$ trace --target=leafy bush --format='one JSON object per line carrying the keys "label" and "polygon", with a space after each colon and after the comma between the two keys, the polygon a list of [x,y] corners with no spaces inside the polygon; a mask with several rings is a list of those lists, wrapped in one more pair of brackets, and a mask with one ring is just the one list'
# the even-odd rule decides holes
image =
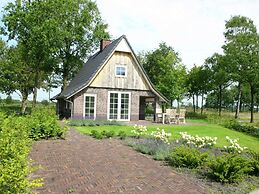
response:
{"label": "leafy bush", "polygon": [[103,130],[101,133],[101,135],[107,137],[105,138],[110,138],[114,136],[115,134],[115,132],[113,131],[107,131]]}
{"label": "leafy bush", "polygon": [[139,137],[147,134],[147,130],[146,126],[140,125],[135,124],[134,126],[134,130],[130,131],[133,133],[134,137],[139,138],[141,138]]}
{"label": "leafy bush", "polygon": [[115,125],[120,126],[124,125],[123,123],[116,121],[107,121],[97,120],[77,119],[73,119],[69,121],[69,125],[72,126],[98,126],[111,125]]}
{"label": "leafy bush", "polygon": [[231,144],[228,146],[224,146],[224,148],[227,152],[232,153],[239,153],[239,154],[248,148],[246,147],[241,147],[238,143],[238,139],[230,139],[227,135],[226,137],[227,141]]}
{"label": "leafy bush", "polygon": [[257,136],[259,135],[259,128],[253,126],[248,124],[242,124],[238,122],[238,121],[234,119],[232,119],[225,121],[225,123],[223,125],[224,127],[237,131],[246,133],[250,135]]}
{"label": "leafy bush", "polygon": [[182,146],[175,148],[166,159],[171,166],[181,167],[192,168],[196,168],[203,165],[207,160],[209,155],[207,154],[209,153],[203,153],[198,150],[197,149],[183,146]]}
{"label": "leafy bush", "polygon": [[5,119],[7,117],[5,113],[1,112],[0,113],[0,132],[1,130],[1,126]]}
{"label": "leafy bush", "polygon": [[249,154],[249,166],[253,169],[250,171],[250,175],[252,175],[259,176],[259,153],[252,151],[250,151]]}
{"label": "leafy bush", "polygon": [[92,130],[91,132],[91,136],[94,138],[99,139],[103,139],[103,137],[102,133],[101,133],[96,130]]}
{"label": "leafy bush", "polygon": [[12,116],[5,119],[2,124],[1,128],[0,137],[0,173],[1,171],[0,180],[0,189],[1,193],[29,193],[32,187],[40,186],[41,184],[39,179],[31,181],[27,178],[31,171],[28,160],[28,156],[31,146],[31,140],[29,139],[28,124],[26,118],[18,117],[12,117]]}
{"label": "leafy bush", "polygon": [[127,136],[126,132],[124,131],[119,131],[118,136],[121,140],[125,139]]}
{"label": "leafy bush", "polygon": [[207,121],[210,123],[214,124],[218,124],[222,125],[232,119],[230,116],[224,115],[224,117],[220,116],[217,114],[208,114],[207,117]]}
{"label": "leafy bush", "polygon": [[186,112],[186,118],[191,119],[207,119],[207,115],[205,114],[201,114],[194,112]]}
{"label": "leafy bush", "polygon": [[29,125],[30,131],[29,137],[35,140],[42,139],[54,138],[58,137],[59,138],[63,137],[64,134],[66,130],[66,128],[62,128],[59,124],[57,120],[57,117],[54,110],[52,108],[46,107],[38,107],[34,109],[33,108],[31,115],[27,115],[27,121]]}
{"label": "leafy bush", "polygon": [[211,137],[207,136],[203,137],[199,137],[198,135],[193,136],[186,133],[188,132],[180,132],[181,138],[183,139],[183,143],[187,144],[188,145],[192,145],[198,148],[209,148],[213,147],[216,143],[217,139],[217,137]]}
{"label": "leafy bush", "polygon": [[169,141],[170,136],[171,138],[171,133],[167,133],[163,130],[165,129],[160,129],[158,127],[156,131],[152,131],[151,136],[158,141],[161,141],[167,144],[170,144]]}
{"label": "leafy bush", "polygon": [[142,153],[146,154],[153,155],[155,159],[157,159],[161,160],[168,156],[169,152],[171,148],[170,145],[167,144],[161,141],[159,142],[154,139],[140,139],[130,138],[132,139],[127,139],[127,144],[132,147],[136,150]]}
{"label": "leafy bush", "polygon": [[219,156],[215,159],[211,160],[208,165],[210,170],[208,174],[210,177],[216,181],[223,183],[231,183],[235,182],[240,181],[245,178],[246,174],[250,172],[252,169],[250,165],[249,166],[249,161],[240,155],[232,154],[225,154],[227,155]]}

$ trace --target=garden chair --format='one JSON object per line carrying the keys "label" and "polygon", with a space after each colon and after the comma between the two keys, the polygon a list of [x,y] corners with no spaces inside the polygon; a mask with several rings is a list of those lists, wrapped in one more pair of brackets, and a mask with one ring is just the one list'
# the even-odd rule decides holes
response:
{"label": "garden chair", "polygon": [[162,109],[156,109],[156,114],[155,112],[156,118],[156,122],[162,122],[163,116]]}
{"label": "garden chair", "polygon": [[182,123],[186,124],[184,123],[186,123],[185,118],[186,109],[180,109],[178,120],[179,124]]}
{"label": "garden chair", "polygon": [[175,125],[177,122],[177,116],[176,109],[166,109],[166,114],[167,122],[170,124],[174,123]]}

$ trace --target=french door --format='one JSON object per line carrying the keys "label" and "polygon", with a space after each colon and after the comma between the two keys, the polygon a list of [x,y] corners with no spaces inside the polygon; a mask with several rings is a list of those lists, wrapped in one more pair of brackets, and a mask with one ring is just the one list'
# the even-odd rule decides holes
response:
{"label": "french door", "polygon": [[111,120],[122,120],[129,121],[130,119],[130,93],[128,92],[109,92],[108,113],[108,119]]}

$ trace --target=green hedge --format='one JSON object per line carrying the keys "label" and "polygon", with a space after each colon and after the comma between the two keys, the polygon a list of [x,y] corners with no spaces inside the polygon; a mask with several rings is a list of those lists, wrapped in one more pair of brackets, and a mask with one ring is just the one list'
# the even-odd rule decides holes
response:
{"label": "green hedge", "polygon": [[234,119],[229,119],[231,120],[226,120],[224,124],[223,125],[224,127],[237,131],[246,133],[250,135],[257,136],[259,136],[259,128],[248,124],[243,124]]}
{"label": "green hedge", "polygon": [[98,126],[111,125],[115,125],[120,126],[125,125],[124,123],[116,121],[111,121],[99,120],[95,120],[79,119],[71,119],[73,120],[69,120],[69,125],[72,126]]}
{"label": "green hedge", "polygon": [[65,127],[61,127],[59,123],[58,124],[58,119],[53,108],[49,107],[40,107],[33,109],[31,114],[26,117],[28,121],[30,130],[29,133],[29,137],[35,140],[41,139],[56,138],[62,138],[65,132],[66,132],[66,128]]}
{"label": "green hedge", "polygon": [[31,140],[28,136],[28,124],[26,118],[19,117],[15,117],[11,116],[6,119],[1,123],[0,144],[0,189],[1,193],[11,194],[12,193],[28,193],[32,187],[37,186],[38,180],[31,181],[27,178],[30,172],[30,169],[28,160],[28,156],[31,146]]}
{"label": "green hedge", "polygon": [[37,108],[32,111],[31,115],[20,117],[13,115],[8,117],[3,113],[0,112],[0,193],[6,194],[21,193],[30,193],[33,188],[41,185],[41,179],[31,180],[28,177],[31,172],[31,168],[28,156],[30,151],[33,140],[37,140],[43,138],[58,138],[63,136],[66,130],[59,125],[55,112],[52,108],[44,107],[45,108]]}
{"label": "green hedge", "polygon": [[166,159],[171,166],[182,167],[192,168],[196,168],[201,166],[208,160],[209,154],[207,153],[203,153],[198,150],[197,149],[183,146],[181,146],[172,150],[170,154]]}

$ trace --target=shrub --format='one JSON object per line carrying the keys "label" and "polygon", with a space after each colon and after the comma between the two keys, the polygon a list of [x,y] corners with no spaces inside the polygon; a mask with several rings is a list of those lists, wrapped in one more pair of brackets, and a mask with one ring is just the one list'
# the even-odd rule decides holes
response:
{"label": "shrub", "polygon": [[249,161],[240,155],[232,154],[225,154],[227,155],[219,156],[215,159],[211,160],[208,165],[210,170],[208,174],[213,180],[223,183],[231,183],[235,182],[240,181],[246,176],[246,173],[250,172],[252,169],[250,165],[249,166]]}
{"label": "shrub", "polygon": [[114,136],[115,134],[115,132],[113,131],[107,131],[103,130],[101,133],[101,135],[107,137],[105,138],[110,138]]}
{"label": "shrub", "polygon": [[102,133],[101,133],[96,130],[92,130],[91,132],[91,136],[97,139],[103,139],[103,137]]}
{"label": "shrub", "polygon": [[30,193],[32,187],[40,186],[41,184],[39,179],[33,180],[32,181],[28,179],[28,175],[30,174],[31,170],[29,166],[28,157],[31,146],[31,141],[28,136],[28,125],[26,118],[18,117],[13,117],[11,116],[4,120],[2,124],[0,135],[0,173],[1,171],[0,180],[0,189],[1,193]]}
{"label": "shrub", "polygon": [[126,132],[124,131],[119,131],[118,136],[121,140],[124,140],[127,136]]}
{"label": "shrub", "polygon": [[0,113],[0,132],[1,130],[1,126],[5,119],[7,117],[5,113],[1,112]]}
{"label": "shrub", "polygon": [[209,155],[208,153],[201,153],[198,149],[182,146],[179,147],[175,148],[166,159],[171,166],[181,167],[192,168],[196,168],[203,165],[207,160]]}
{"label": "shrub", "polygon": [[252,151],[250,151],[249,154],[249,165],[252,169],[250,173],[252,175],[259,176],[259,153]]}
{"label": "shrub", "polygon": [[115,136],[115,132],[113,131],[108,131],[105,136],[108,138],[114,137]]}
{"label": "shrub", "polygon": [[142,153],[146,154],[153,155],[155,159],[162,159],[162,157],[164,158],[168,156],[170,148],[170,146],[161,141],[159,142],[154,139],[134,139],[132,138],[127,140],[127,144],[132,147],[136,150]]}
{"label": "shrub", "polygon": [[207,119],[207,115],[205,114],[201,114],[194,112],[186,112],[186,118],[191,119]]}
{"label": "shrub", "polygon": [[244,151],[244,150],[248,148],[246,147],[241,147],[238,143],[238,139],[230,139],[227,135],[226,137],[227,141],[231,144],[228,146],[224,146],[224,148],[227,152],[232,153],[240,153]]}
{"label": "shrub", "polygon": [[169,142],[169,138],[171,137],[171,133],[167,133],[163,130],[165,129],[161,129],[161,131],[158,127],[156,131],[152,131],[151,136],[155,138],[157,141],[161,141],[167,144],[171,144]]}
{"label": "shrub", "polygon": [[146,135],[147,131],[147,130],[146,126],[140,125],[135,124],[134,126],[134,130],[131,131],[136,138],[140,138],[140,136]]}
{"label": "shrub", "polygon": [[229,119],[231,120],[227,120],[223,125],[224,127],[237,131],[246,133],[250,135],[257,136],[259,135],[259,128],[253,126],[248,124],[242,124],[238,122],[238,121],[234,119]]}
{"label": "shrub", "polygon": [[188,145],[192,145],[198,148],[205,148],[205,147],[209,148],[213,147],[216,143],[217,139],[217,137],[210,137],[206,136],[204,137],[200,137],[197,135],[193,136],[186,133],[188,132],[180,132],[180,134],[183,140],[183,144],[184,143]]}
{"label": "shrub", "polygon": [[72,126],[98,126],[111,125],[115,125],[120,126],[124,125],[123,123],[116,121],[107,121],[95,120],[79,119],[73,119],[69,121],[69,125]]}
{"label": "shrub", "polygon": [[30,138],[35,139],[33,140],[43,139],[54,138],[58,137],[59,138],[63,137],[64,134],[66,130],[66,128],[62,128],[59,124],[55,112],[52,108],[46,107],[38,107],[34,109],[33,108],[31,115],[27,116],[27,118],[30,130],[30,135],[29,133]]}

